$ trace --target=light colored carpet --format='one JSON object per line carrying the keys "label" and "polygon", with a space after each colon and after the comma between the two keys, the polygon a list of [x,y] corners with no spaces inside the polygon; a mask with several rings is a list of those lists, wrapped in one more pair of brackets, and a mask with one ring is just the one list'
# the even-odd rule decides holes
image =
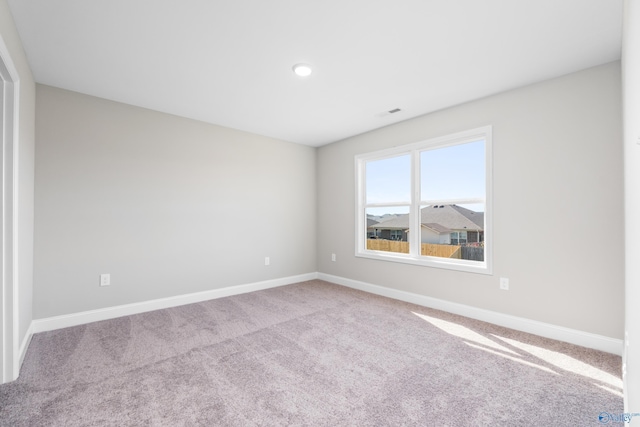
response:
{"label": "light colored carpet", "polygon": [[0,426],[106,426],[139,425],[168,426],[193,425],[273,426],[284,425],[337,426],[411,425],[422,426],[580,426],[599,425],[598,416],[603,411],[615,414],[623,412],[620,357],[526,334],[458,316],[353,290],[321,281],[302,283],[34,335],[18,381],[0,386]]}

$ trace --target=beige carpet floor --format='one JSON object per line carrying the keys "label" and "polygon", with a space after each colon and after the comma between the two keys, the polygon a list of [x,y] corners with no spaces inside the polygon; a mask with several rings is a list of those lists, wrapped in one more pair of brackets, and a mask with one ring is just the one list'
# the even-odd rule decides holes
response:
{"label": "beige carpet floor", "polygon": [[253,426],[600,426],[599,413],[622,413],[621,357],[543,338],[316,280],[267,290],[89,324],[34,335],[18,381],[0,386],[0,426],[186,426],[190,425]]}

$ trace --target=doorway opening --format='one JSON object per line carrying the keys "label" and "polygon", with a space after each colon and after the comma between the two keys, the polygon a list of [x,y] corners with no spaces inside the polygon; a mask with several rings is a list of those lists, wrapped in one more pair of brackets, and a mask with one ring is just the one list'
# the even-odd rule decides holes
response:
{"label": "doorway opening", "polygon": [[15,219],[16,199],[17,194],[14,186],[17,182],[16,176],[17,132],[19,78],[4,42],[0,36],[0,141],[2,145],[0,152],[0,176],[2,180],[0,187],[1,214],[0,237],[0,353],[1,361],[0,384],[17,379],[19,373],[18,290],[15,274],[15,266],[17,261],[15,244],[17,232]]}

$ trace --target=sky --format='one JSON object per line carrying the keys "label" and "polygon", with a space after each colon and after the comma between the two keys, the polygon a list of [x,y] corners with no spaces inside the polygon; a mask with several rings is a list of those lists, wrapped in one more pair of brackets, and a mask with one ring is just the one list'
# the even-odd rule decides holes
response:
{"label": "sky", "polygon": [[[420,155],[421,171],[420,184],[422,201],[467,198],[485,198],[485,173],[484,140],[479,141],[422,151]],[[410,166],[411,158],[409,154],[380,160],[370,161],[366,163],[366,203],[372,203],[410,202],[411,186]],[[395,207],[367,208],[367,214],[380,215],[384,213],[408,213],[408,207]],[[459,204],[479,212],[484,210],[482,205],[473,205]]]}

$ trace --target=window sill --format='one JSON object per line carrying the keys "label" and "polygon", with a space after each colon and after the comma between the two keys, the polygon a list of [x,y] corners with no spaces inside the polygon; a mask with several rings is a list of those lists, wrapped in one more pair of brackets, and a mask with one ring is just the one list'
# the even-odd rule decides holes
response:
{"label": "window sill", "polygon": [[368,251],[357,251],[355,255],[357,257],[389,262],[393,262],[427,267],[473,273],[479,274],[492,275],[492,270],[487,261],[481,262],[460,260],[452,261],[445,258],[431,257],[422,256],[418,258],[412,256],[408,254],[366,250]]}

